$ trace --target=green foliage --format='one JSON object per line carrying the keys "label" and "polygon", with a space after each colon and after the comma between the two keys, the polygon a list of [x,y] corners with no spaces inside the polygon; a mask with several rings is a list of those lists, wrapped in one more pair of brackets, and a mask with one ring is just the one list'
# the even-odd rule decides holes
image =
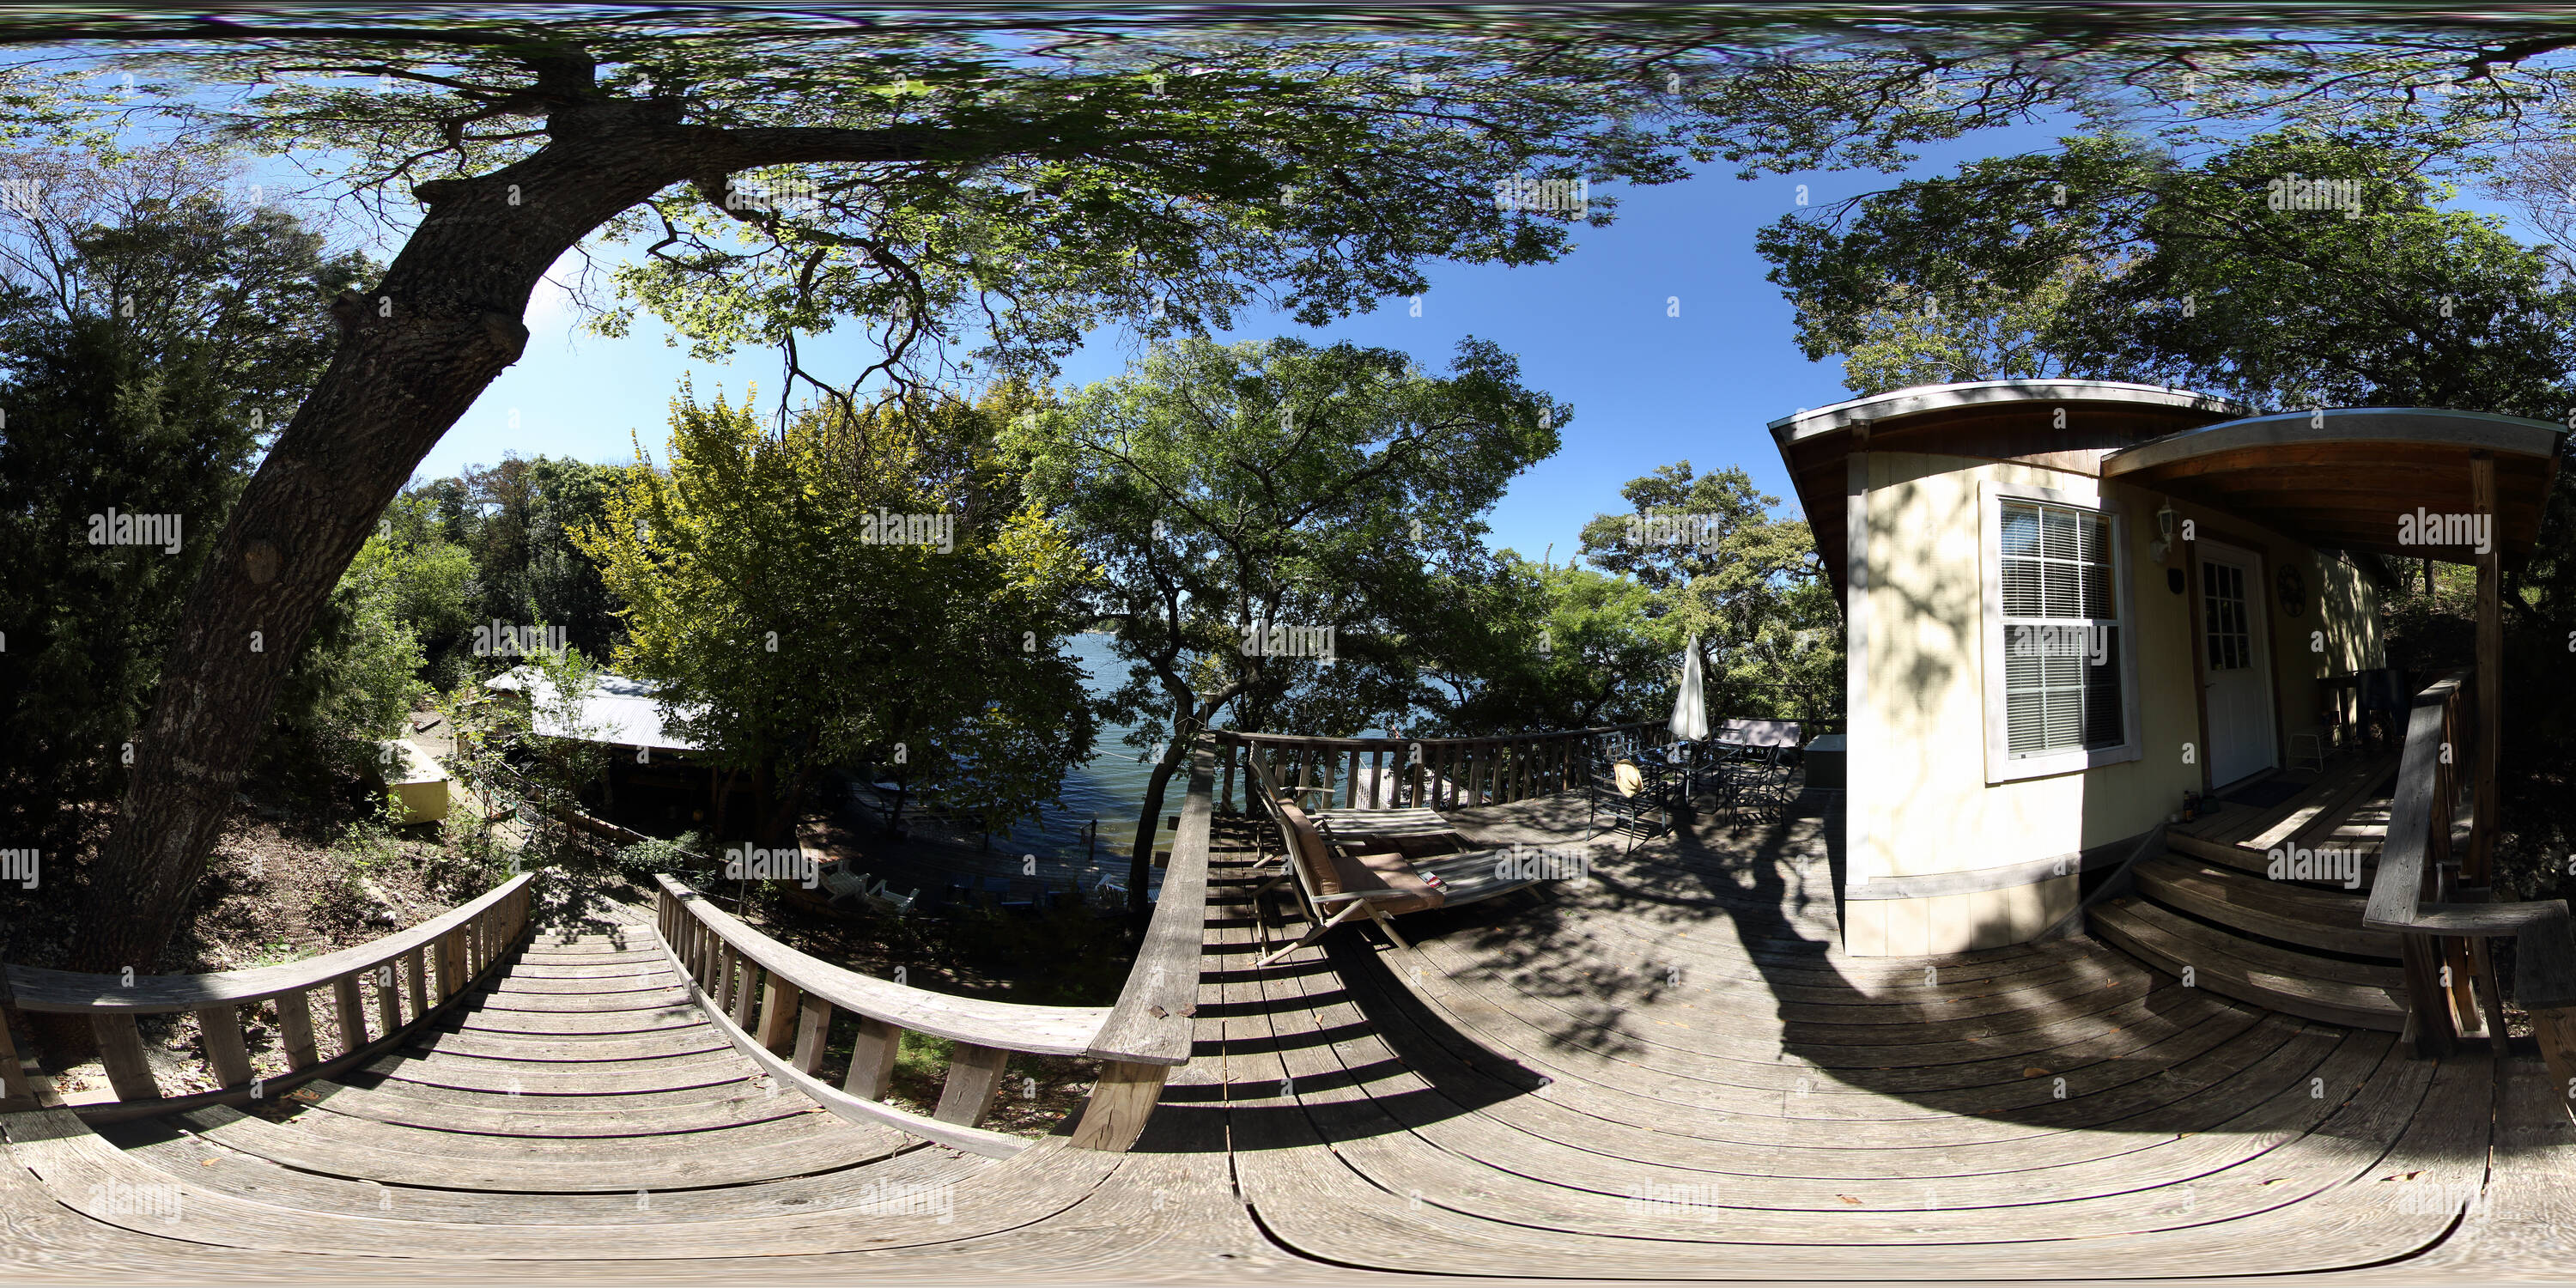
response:
{"label": "green foliage", "polygon": [[724,861],[702,831],[690,830],[670,840],[655,838],[618,848],[614,855],[617,866],[636,882],[649,886],[655,874],[668,874],[685,884],[701,890],[710,889],[720,876]]}
{"label": "green foliage", "polygon": [[[1434,646],[1424,633],[1455,623],[1436,572],[1482,559],[1483,518],[1514,474],[1553,453],[1569,409],[1517,384],[1517,363],[1486,342],[1463,341],[1448,376],[1423,375],[1401,352],[1284,340],[1227,346],[1191,339],[1153,351],[1133,373],[1082,389],[1063,410],[1018,427],[1012,451],[1029,466],[1031,494],[1058,516],[1105,572],[1093,606],[1119,626],[1113,648],[1130,673],[1107,700],[1112,718],[1137,724],[1129,744],[1160,749],[1193,736],[1231,702],[1237,728],[1353,733],[1422,694],[1417,667]],[[1333,660],[1269,653],[1267,627],[1334,628]]]}
{"label": "green foliage", "polygon": [[512,455],[493,467],[469,468],[455,479],[436,481],[413,491],[419,503],[435,513],[445,539],[470,549],[479,597],[474,621],[523,626],[540,621],[563,628],[568,642],[594,657],[610,657],[624,635],[615,611],[622,605],[607,588],[596,563],[579,551],[572,534],[601,520],[610,494],[625,476],[626,468],[544,456],[528,459]]}
{"label": "green foliage", "polygon": [[[355,272],[354,261],[326,259],[317,241],[280,212],[244,210],[219,201],[206,157],[149,152],[120,158],[25,155],[5,158],[11,181],[42,184],[39,214],[0,221],[0,472],[0,723],[0,831],[51,851],[74,850],[93,817],[83,804],[115,798],[124,789],[123,745],[146,715],[182,602],[243,482],[262,437],[251,413],[269,425],[321,368],[337,338],[319,306]],[[109,513],[178,515],[179,547],[90,544],[91,519]]]}
{"label": "green foliage", "polygon": [[400,617],[399,588],[389,579],[352,575],[337,585],[302,653],[296,659],[282,684],[258,770],[299,780],[307,793],[324,791],[324,781],[368,776],[377,757],[373,741],[400,736],[415,698],[427,691],[415,677],[425,662],[418,639]]}
{"label": "green foliage", "polygon": [[[1843,655],[1840,616],[1804,519],[1772,516],[1779,499],[1759,493],[1741,467],[1698,476],[1686,461],[1663,467],[1622,487],[1629,513],[1595,515],[1582,532],[1583,554],[1598,567],[1633,576],[1654,594],[1650,613],[1677,653],[1689,635],[1701,639],[1707,697],[1713,718],[1748,716],[1816,718],[1840,714]],[[1661,712],[1670,714],[1669,686]]]}
{"label": "green foliage", "polygon": [[1413,732],[1432,736],[1475,736],[1579,728],[1652,719],[1668,713],[1682,636],[1655,615],[1656,595],[1636,580],[1575,566],[1536,565],[1506,551],[1489,569],[1447,579],[1447,597],[1455,618],[1437,637],[1448,645],[1434,660],[1429,673],[1439,686],[1425,705],[1429,722]]}
{"label": "green foliage", "polygon": [[[2427,177],[2429,157],[2344,134],[2284,130],[2255,136],[2191,163],[2125,136],[2069,137],[2058,152],[1972,161],[1950,177],[1909,182],[1806,219],[1788,217],[1763,232],[1758,245],[1800,312],[1800,343],[1810,357],[1856,355],[1846,381],[1859,390],[1936,371],[1954,380],[2054,372],[2178,385],[2224,394],[2266,410],[2331,405],[2436,405],[2554,418],[2563,412],[2576,359],[2576,297],[2550,276],[2547,259],[2504,233],[2501,218],[2442,208],[2454,190]],[[2294,180],[2352,180],[2355,211],[2288,208]]]}
{"label": "green foliage", "polygon": [[[758,774],[768,804],[754,835],[772,843],[786,836],[805,789],[836,765],[872,759],[928,781],[935,799],[999,832],[1056,796],[1064,771],[1088,755],[1093,728],[1077,665],[1060,645],[1079,623],[1072,606],[1091,572],[1052,522],[1020,504],[992,449],[998,424],[1031,401],[1023,389],[999,387],[978,403],[884,404],[853,420],[836,409],[799,416],[773,437],[745,405],[696,404],[685,387],[674,403],[669,469],[634,471],[607,503],[608,520],[576,535],[628,607],[619,670],[659,685],[673,727],[709,748],[711,763]],[[883,516],[927,515],[932,544],[884,539]]]}
{"label": "green foliage", "polygon": [[433,687],[443,690],[463,684],[469,673],[465,663],[476,619],[478,585],[473,561],[465,547],[437,536],[425,496],[409,493],[390,506],[378,536],[367,541],[343,577],[358,579],[389,599],[393,617],[418,640],[424,659],[423,676]]}
{"label": "green foliage", "polygon": [[[245,135],[281,152],[321,147],[352,156],[358,186],[491,173],[536,153],[551,132],[587,139],[575,122],[683,122],[704,135],[757,130],[605,227],[604,236],[656,242],[615,272],[622,299],[603,324],[614,335],[649,308],[708,358],[857,321],[892,371],[913,372],[960,344],[987,373],[1039,373],[1095,328],[1124,321],[1153,336],[1228,329],[1245,308],[1271,304],[1310,326],[1426,289],[1425,260],[1543,263],[1570,249],[1572,215],[1508,209],[1491,194],[1523,176],[1594,183],[1584,218],[1604,224],[1615,202],[1606,187],[1681,179],[1685,160],[1725,158],[1750,169],[1896,162],[1907,144],[2020,114],[2021,104],[1933,93],[1917,60],[1894,48],[1815,52],[1809,67],[1741,59],[1650,28],[1597,30],[1584,42],[1511,39],[1485,25],[1390,41],[1376,30],[1322,26],[1199,34],[1152,33],[1125,22],[1116,41],[1064,40],[1040,55],[1005,20],[908,21],[898,30],[741,25],[701,15],[687,29],[626,27],[613,17],[543,30],[457,16],[437,32],[304,33],[298,65],[320,75],[272,77],[265,59],[212,42],[182,52],[202,110],[232,110]],[[794,199],[726,208],[727,182],[793,191]],[[214,106],[252,82],[265,91]]]}

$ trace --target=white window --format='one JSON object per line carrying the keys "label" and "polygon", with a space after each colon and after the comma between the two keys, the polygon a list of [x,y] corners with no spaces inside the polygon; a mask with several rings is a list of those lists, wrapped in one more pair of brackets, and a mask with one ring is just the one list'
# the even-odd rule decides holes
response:
{"label": "white window", "polygon": [[1995,782],[2059,773],[2140,757],[2124,546],[2125,524],[2117,509],[2096,499],[2050,489],[1990,482],[1983,488],[1981,547],[1985,588],[1983,644],[1988,781]]}

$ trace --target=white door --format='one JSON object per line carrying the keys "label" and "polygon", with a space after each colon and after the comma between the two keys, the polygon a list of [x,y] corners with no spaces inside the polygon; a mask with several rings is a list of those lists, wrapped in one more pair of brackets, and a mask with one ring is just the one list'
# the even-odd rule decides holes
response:
{"label": "white door", "polygon": [[2275,765],[2275,755],[2266,602],[2259,555],[2204,540],[2199,545],[2202,592],[2203,669],[2206,688],[2208,759],[2212,784],[2221,787]]}

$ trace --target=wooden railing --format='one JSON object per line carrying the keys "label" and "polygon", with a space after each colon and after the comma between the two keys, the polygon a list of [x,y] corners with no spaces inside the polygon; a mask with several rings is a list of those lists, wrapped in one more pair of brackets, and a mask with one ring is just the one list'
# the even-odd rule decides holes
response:
{"label": "wooden railing", "polygon": [[[366,944],[283,965],[192,975],[131,977],[79,973],[13,965],[6,967],[7,1002],[27,1012],[88,1014],[116,1102],[73,1106],[84,1122],[117,1122],[220,1104],[246,1104],[312,1079],[331,1076],[395,1048],[429,1016],[438,1013],[521,940],[527,931],[530,876],[523,874],[439,918]],[[206,1059],[221,1090],[165,1098],[150,1068],[137,1016],[193,1012],[199,1022]],[[254,1078],[239,1009],[263,1002],[273,1003],[289,1072],[277,1078]],[[26,1080],[6,1031],[0,1024],[0,1101],[53,1102],[52,1092]],[[339,1035],[337,1053],[326,1060],[318,1049],[310,993],[327,988]],[[371,996],[376,1008],[372,1029],[367,1012]]]}
{"label": "wooden railing", "polygon": [[[2420,690],[2411,703],[2388,829],[2362,922],[2367,928],[2400,933],[2412,1031],[2419,1055],[2448,1055],[2470,1020],[2482,1015],[2492,1044],[2503,1050],[2505,1017],[2486,941],[2507,935],[2516,938],[2516,1000],[2531,1017],[2556,1084],[2576,1106],[2576,930],[2564,900],[2493,904],[2484,846],[2472,845],[2464,861],[2454,858],[2452,836],[2463,790],[2484,767],[2477,763],[2471,704],[2464,701],[2472,671],[2462,668]],[[2493,818],[2478,817],[2473,835],[2491,833]]]}
{"label": "wooden railing", "polygon": [[1442,809],[1504,803],[1581,788],[1588,769],[1587,749],[1599,744],[1617,752],[1667,744],[1672,739],[1663,721],[1485,738],[1339,738],[1220,730],[1213,733],[1220,761],[1220,800],[1229,812],[1235,809],[1236,779],[1240,771],[1249,802],[1250,771],[1246,757],[1260,757],[1282,786],[1331,786],[1336,794],[1324,804],[1363,808],[1391,807],[1400,782],[1404,798]]}
{"label": "wooden railing", "polygon": [[[1027,1140],[984,1128],[1011,1053],[1090,1057],[1104,1064],[1070,1143],[1076,1147],[1124,1152],[1143,1130],[1171,1068],[1190,1059],[1204,925],[1213,761],[1204,744],[1193,752],[1190,786],[1153,917],[1120,999],[1111,1007],[1034,1006],[945,995],[861,974],[814,959],[742,923],[668,875],[659,876],[658,927],[670,959],[711,1022],[768,1074],[849,1120],[890,1126],[962,1150],[1002,1158],[1027,1147]],[[955,1044],[938,1103],[927,1117],[884,1103],[905,1030],[944,1037]],[[835,1024],[844,1011],[857,1020],[848,1072],[839,1088],[817,1076]]]}
{"label": "wooden railing", "polygon": [[[1658,721],[1485,738],[1341,738],[1219,730],[1212,733],[1219,753],[1219,807],[1234,812],[1238,774],[1242,775],[1248,802],[1250,773],[1245,757],[1260,756],[1283,786],[1322,786],[1336,789],[1337,799],[1326,803],[1348,808],[1379,808],[1391,805],[1396,794],[1438,810],[1504,803],[1579,789],[1587,772],[1586,749],[1597,746],[1616,754],[1671,743],[1668,722]],[[1839,719],[1799,721],[1806,738],[1841,729]]]}

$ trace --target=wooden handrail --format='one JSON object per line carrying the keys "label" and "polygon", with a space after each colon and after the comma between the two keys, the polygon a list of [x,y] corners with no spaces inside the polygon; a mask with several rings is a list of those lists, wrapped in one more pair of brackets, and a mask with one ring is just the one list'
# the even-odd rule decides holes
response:
{"label": "wooden handrail", "polygon": [[[463,994],[469,982],[495,967],[528,930],[531,874],[522,874],[446,915],[371,942],[295,963],[237,971],[133,978],[8,965],[0,974],[12,1004],[32,1012],[89,1014],[116,1102],[75,1107],[84,1122],[110,1122],[162,1115],[215,1104],[246,1103],[315,1078],[329,1076],[395,1047],[424,1021]],[[218,1091],[164,1099],[149,1065],[136,1019],[139,1015],[195,1012]],[[273,1000],[290,1071],[277,1079],[255,1078],[246,1047],[238,1008]],[[50,1104],[50,1091],[30,1085],[4,1035],[0,1035],[0,1100],[29,1099]],[[326,1061],[315,1039],[310,992],[326,986],[339,1033],[338,1052]],[[378,1008],[372,1038],[366,1012],[370,982]]]}
{"label": "wooden handrail", "polygon": [[246,1004],[318,987],[400,957],[442,938],[524,888],[532,876],[524,873],[470,902],[431,920],[376,940],[308,959],[272,966],[200,974],[138,977],[129,986],[118,976],[12,965],[6,967],[15,1005],[26,1011],[57,1013],[119,1011],[137,1015],[192,1011],[214,1003]]}
{"label": "wooden handrail", "polygon": [[[1219,730],[1211,732],[1223,777],[1222,799],[1231,810],[1236,772],[1241,758],[1259,757],[1272,766],[1283,784],[1306,785],[1308,771],[1320,770],[1326,784],[1340,783],[1339,801],[1327,797],[1320,805],[1365,808],[1393,805],[1390,772],[1403,779],[1403,794],[1441,809],[1497,804],[1574,789],[1588,770],[1580,751],[1599,740],[1627,740],[1646,747],[1671,740],[1665,721],[1474,738],[1341,738]],[[1358,791],[1363,776],[1369,779],[1369,791]],[[1374,774],[1362,775],[1363,762]]]}
{"label": "wooden handrail", "polygon": [[[963,1150],[1001,1158],[1018,1152],[1030,1142],[983,1127],[1011,1053],[1086,1056],[1104,1063],[1071,1141],[1074,1147],[1121,1151],[1131,1148],[1153,1111],[1170,1068],[1190,1060],[1204,923],[1213,769],[1209,747],[1193,748],[1190,790],[1153,919],[1118,1003],[1113,1008],[1033,1006],[940,994],[847,970],[808,956],[739,921],[667,874],[657,875],[657,925],[667,957],[712,1025],[770,1075],[848,1120],[888,1126]],[[905,1029],[936,1035],[955,1043],[939,1104],[927,1117],[883,1103]],[[839,1088],[816,1076],[840,1012],[855,1016],[858,1027],[848,1074]]]}
{"label": "wooden handrail", "polygon": [[[2564,899],[2501,904],[2482,901],[2489,887],[2463,884],[2449,859],[2452,825],[2462,789],[2471,782],[2471,738],[2464,699],[2473,671],[2463,668],[2433,681],[2412,699],[2387,831],[2362,920],[2365,928],[2401,933],[2410,1009],[2420,1053],[2444,1054],[2459,1031],[2457,1016],[2474,1012],[2476,1001],[2461,986],[2480,984],[2490,1005],[2490,1028],[2502,1024],[2501,1000],[2482,940],[2511,935],[2517,939],[2516,999],[2532,1016],[2556,1083],[2576,1098],[2576,929]],[[2443,987],[2444,970],[2463,965],[2468,976]],[[2453,892],[2472,897],[2452,902]]]}
{"label": "wooden handrail", "polygon": [[954,1041],[1047,1055],[1087,1055],[1111,1008],[1036,1006],[942,994],[860,973],[822,961],[778,941],[716,907],[699,892],[662,873],[656,877],[665,897],[678,900],[692,917],[737,954],[737,964],[747,963],[813,997],[860,1016]]}

